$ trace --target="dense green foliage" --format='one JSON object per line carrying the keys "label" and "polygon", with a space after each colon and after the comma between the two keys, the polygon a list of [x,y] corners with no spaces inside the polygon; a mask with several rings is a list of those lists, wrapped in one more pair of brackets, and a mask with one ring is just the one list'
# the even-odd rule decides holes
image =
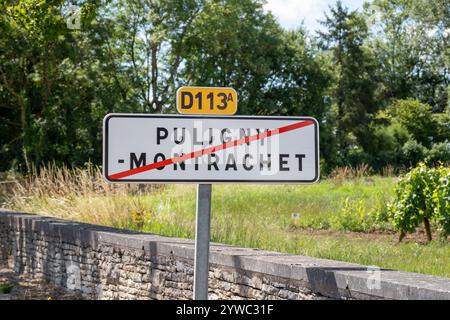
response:
{"label": "dense green foliage", "polygon": [[414,232],[420,223],[424,223],[429,241],[431,238],[430,222],[435,222],[443,238],[446,238],[450,233],[450,188],[449,184],[450,178],[450,168],[441,167],[437,168],[430,168],[423,164],[421,164],[409,172],[398,182],[395,188],[395,199],[389,208],[391,217],[394,227],[402,232],[402,239],[406,232]]}
{"label": "dense green foliage", "polygon": [[357,145],[366,151],[370,142],[370,133],[367,129],[370,118],[376,107],[374,98],[375,84],[374,80],[371,76],[374,67],[372,57],[362,45],[368,36],[368,29],[363,17],[356,12],[348,12],[338,1],[336,8],[332,8],[331,13],[323,23],[328,31],[320,34],[321,38],[325,43],[325,48],[331,51],[333,64],[336,68],[334,83],[331,92],[336,109],[336,126],[337,164],[342,165],[349,161],[354,161],[354,149]]}
{"label": "dense green foliage", "polygon": [[[390,164],[396,168],[410,167],[425,159],[431,162],[449,161],[449,50],[448,43],[450,18],[449,1],[401,0],[375,0],[362,12],[350,11],[338,2],[323,19],[324,31],[316,34],[303,28],[288,31],[281,28],[271,13],[263,11],[263,0],[89,0],[68,1],[28,0],[0,0],[0,151],[1,157],[0,170],[19,169],[23,171],[50,161],[75,167],[88,162],[101,163],[101,137],[102,117],[110,112],[174,113],[175,90],[182,85],[232,86],[239,94],[238,112],[242,114],[314,116],[320,121],[322,170],[326,172],[337,166],[367,163],[377,171]],[[67,18],[71,3],[80,7],[80,29],[68,29]]]}

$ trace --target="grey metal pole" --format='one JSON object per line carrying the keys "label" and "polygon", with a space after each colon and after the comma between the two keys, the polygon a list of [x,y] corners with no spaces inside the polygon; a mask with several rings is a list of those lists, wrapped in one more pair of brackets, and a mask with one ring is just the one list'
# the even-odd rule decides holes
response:
{"label": "grey metal pole", "polygon": [[199,184],[197,188],[196,228],[195,256],[194,271],[194,300],[208,300],[208,286],[209,264],[210,225],[211,201],[211,194],[212,188],[211,184]]}

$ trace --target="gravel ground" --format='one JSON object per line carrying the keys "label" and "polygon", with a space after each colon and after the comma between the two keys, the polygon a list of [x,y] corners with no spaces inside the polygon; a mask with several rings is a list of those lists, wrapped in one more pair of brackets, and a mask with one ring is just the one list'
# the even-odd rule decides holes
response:
{"label": "gravel ground", "polygon": [[29,276],[15,273],[9,269],[4,269],[0,268],[0,284],[9,284],[13,286],[10,293],[4,293],[0,292],[0,300],[80,300],[80,297],[46,283],[33,279]]}

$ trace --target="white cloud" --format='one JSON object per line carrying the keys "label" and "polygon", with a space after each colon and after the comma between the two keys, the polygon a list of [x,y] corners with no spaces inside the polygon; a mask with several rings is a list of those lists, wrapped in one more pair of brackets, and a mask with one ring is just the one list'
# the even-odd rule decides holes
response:
{"label": "white cloud", "polygon": [[[264,7],[266,11],[271,11],[283,27],[289,29],[295,28],[301,25],[302,21],[304,21],[306,27],[312,32],[322,28],[318,21],[324,19],[324,12],[328,10],[329,6],[335,4],[336,0],[268,0]],[[346,0],[342,1],[343,5],[348,7],[353,10],[361,8],[365,0]]]}

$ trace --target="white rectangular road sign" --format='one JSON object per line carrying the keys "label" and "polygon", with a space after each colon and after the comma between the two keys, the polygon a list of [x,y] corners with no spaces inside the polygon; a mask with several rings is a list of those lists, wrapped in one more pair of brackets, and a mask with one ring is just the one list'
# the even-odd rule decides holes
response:
{"label": "white rectangular road sign", "polygon": [[213,183],[218,182],[243,183],[313,183],[319,179],[319,128],[316,120],[309,117],[205,116],[183,115],[111,114],[110,114],[104,118],[104,136],[103,165],[105,178],[110,182],[162,183],[167,182]]}

